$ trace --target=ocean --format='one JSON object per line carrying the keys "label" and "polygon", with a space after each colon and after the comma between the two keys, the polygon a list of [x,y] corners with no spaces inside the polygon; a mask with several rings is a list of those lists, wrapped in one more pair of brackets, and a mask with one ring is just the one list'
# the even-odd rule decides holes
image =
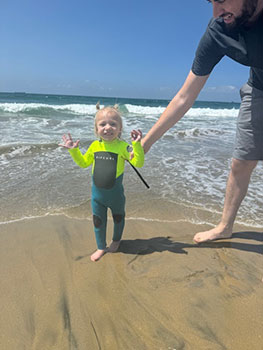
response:
{"label": "ocean", "polygon": [[[91,168],[81,169],[74,163],[66,150],[58,146],[63,134],[70,132],[74,140],[80,139],[80,149],[84,152],[95,138],[93,120],[96,111],[95,104],[100,101],[101,106],[119,104],[124,124],[123,139],[130,141],[130,130],[140,128],[144,135],[158,119],[168,104],[169,100],[94,97],[19,93],[0,93],[0,164],[1,168],[0,179],[0,222],[4,223],[31,217],[62,213],[71,216],[85,215],[90,216]],[[234,145],[236,122],[239,107],[238,103],[196,101],[193,106],[179,123],[168,131],[151,149],[146,155],[145,166],[139,170],[151,188],[146,188],[132,168],[126,165],[124,184],[128,200],[127,205],[129,215],[129,202],[145,207],[154,205],[154,200],[163,200],[167,204],[179,204],[188,214],[188,220],[197,223],[204,223],[204,219],[196,214],[200,209],[211,214],[208,224],[215,224],[222,210],[225,189]],[[259,164],[253,174],[248,193],[238,213],[237,222],[251,227],[262,227],[263,190],[262,177],[262,164]]]}

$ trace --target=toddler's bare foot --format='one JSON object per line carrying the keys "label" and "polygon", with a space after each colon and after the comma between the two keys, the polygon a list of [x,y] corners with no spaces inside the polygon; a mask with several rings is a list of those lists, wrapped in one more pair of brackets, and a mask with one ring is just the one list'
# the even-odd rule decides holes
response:
{"label": "toddler's bare foot", "polygon": [[93,261],[93,262],[97,261],[105,254],[105,250],[98,249],[97,251],[93,253],[90,257],[91,261]]}
{"label": "toddler's bare foot", "polygon": [[218,226],[208,231],[206,231],[197,233],[194,237],[193,239],[195,243],[201,243],[220,239],[229,238],[232,236],[232,229],[228,229]]}
{"label": "toddler's bare foot", "polygon": [[110,245],[107,250],[107,252],[113,253],[117,251],[119,247],[121,241],[120,240],[118,241],[112,241]]}

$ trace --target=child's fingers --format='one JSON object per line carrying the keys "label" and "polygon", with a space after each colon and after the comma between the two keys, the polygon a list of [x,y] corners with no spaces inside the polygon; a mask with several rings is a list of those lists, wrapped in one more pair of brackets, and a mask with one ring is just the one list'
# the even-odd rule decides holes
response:
{"label": "child's fingers", "polygon": [[137,135],[137,140],[140,141],[142,137],[142,131],[140,130],[136,131],[138,132]]}
{"label": "child's fingers", "polygon": [[137,130],[132,130],[131,133],[131,138],[134,140],[137,138],[138,134]]}
{"label": "child's fingers", "polygon": [[131,135],[131,137],[133,141],[137,141],[137,142],[141,140],[142,136],[142,134],[141,130],[132,130]]}
{"label": "child's fingers", "polygon": [[63,141],[66,142],[67,140],[67,136],[64,134],[62,137]]}
{"label": "child's fingers", "polygon": [[59,144],[57,145],[64,148],[68,148],[66,149],[70,148],[65,144]]}

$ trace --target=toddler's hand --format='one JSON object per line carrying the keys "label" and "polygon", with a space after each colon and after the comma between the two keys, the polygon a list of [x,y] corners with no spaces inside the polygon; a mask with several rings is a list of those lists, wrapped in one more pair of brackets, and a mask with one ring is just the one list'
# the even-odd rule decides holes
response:
{"label": "toddler's hand", "polygon": [[140,142],[142,138],[142,134],[141,130],[132,130],[131,135],[132,142],[133,141]]}
{"label": "toddler's hand", "polygon": [[63,147],[68,149],[77,148],[79,144],[80,140],[78,140],[75,142],[73,142],[72,138],[70,133],[68,133],[68,137],[65,135],[62,136],[62,138],[64,142],[64,144],[59,144],[60,147]]}

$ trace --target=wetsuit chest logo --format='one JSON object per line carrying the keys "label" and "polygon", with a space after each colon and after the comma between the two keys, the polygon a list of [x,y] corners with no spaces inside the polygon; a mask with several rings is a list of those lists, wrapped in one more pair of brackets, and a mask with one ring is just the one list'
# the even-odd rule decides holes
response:
{"label": "wetsuit chest logo", "polygon": [[108,152],[95,152],[94,155],[94,159],[95,163],[94,167],[93,176],[94,183],[97,187],[107,189],[109,189],[113,187],[115,183],[116,178],[117,166],[117,159],[118,155],[116,153]]}

